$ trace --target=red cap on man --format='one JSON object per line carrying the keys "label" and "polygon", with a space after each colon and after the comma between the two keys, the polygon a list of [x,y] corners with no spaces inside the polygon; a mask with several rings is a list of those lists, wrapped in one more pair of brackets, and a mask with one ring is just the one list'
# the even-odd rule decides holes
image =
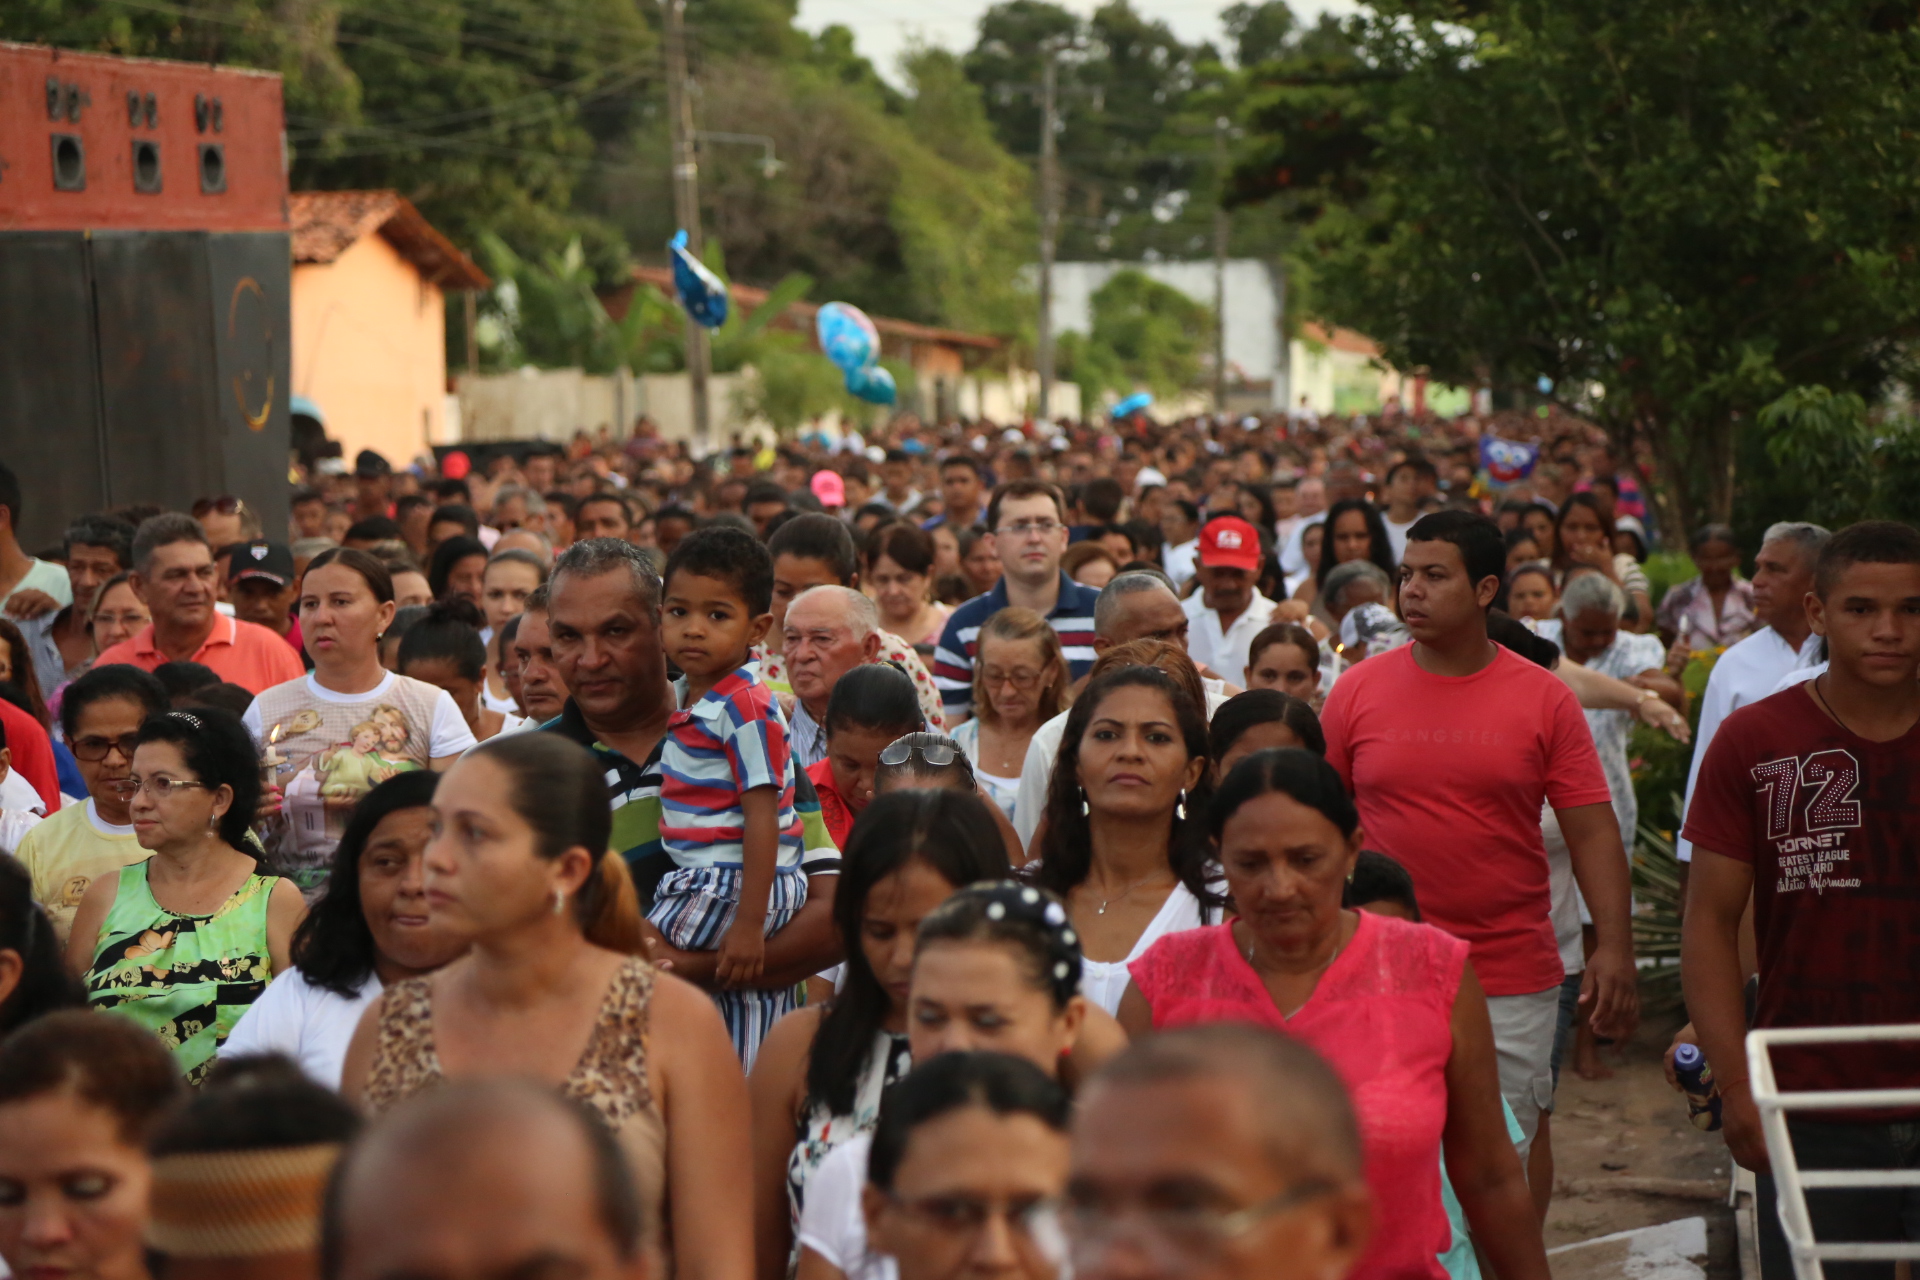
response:
{"label": "red cap on man", "polygon": [[1230,568],[1256,572],[1260,567],[1262,557],[1259,536],[1251,524],[1236,516],[1225,516],[1207,522],[1199,537],[1198,558],[1201,566]]}

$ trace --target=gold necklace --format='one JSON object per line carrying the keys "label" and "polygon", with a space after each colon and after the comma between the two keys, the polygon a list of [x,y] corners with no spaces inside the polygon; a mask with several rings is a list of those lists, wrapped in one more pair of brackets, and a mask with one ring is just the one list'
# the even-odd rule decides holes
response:
{"label": "gold necklace", "polygon": [[1159,877],[1164,873],[1157,871],[1128,885],[1120,891],[1101,901],[1096,913],[1098,915],[1105,915],[1108,907],[1111,902],[1123,899],[1136,889]]}
{"label": "gold necklace", "polygon": [[[1312,971],[1315,975],[1323,974],[1339,957],[1348,941],[1346,936],[1337,936],[1335,949],[1327,960]],[[1245,952],[1248,965],[1258,971],[1255,955],[1257,948],[1257,936],[1249,924],[1248,931],[1250,942]],[[1341,935],[1344,935],[1344,925],[1341,926]]]}

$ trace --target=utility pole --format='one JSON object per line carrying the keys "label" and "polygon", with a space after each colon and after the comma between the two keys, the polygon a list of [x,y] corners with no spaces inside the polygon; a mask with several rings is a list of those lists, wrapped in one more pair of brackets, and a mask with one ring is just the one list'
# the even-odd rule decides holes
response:
{"label": "utility pole", "polygon": [[1225,284],[1230,220],[1224,205],[1227,152],[1227,135],[1231,122],[1225,117],[1218,117],[1215,122],[1214,147],[1217,180],[1220,188],[1214,211],[1214,275],[1215,347],[1214,400],[1216,413],[1225,414],[1227,403],[1225,341]]}
{"label": "utility pole", "polygon": [[[687,232],[687,251],[699,260],[704,256],[698,194],[697,136],[694,127],[691,83],[687,67],[684,26],[685,0],[661,0],[662,6],[673,176],[674,205],[677,224]],[[689,377],[693,435],[696,445],[710,445],[709,386],[711,354],[707,331],[689,315],[686,319],[686,360]]]}
{"label": "utility pole", "polygon": [[1041,136],[1040,141],[1040,197],[1041,211],[1039,310],[1036,344],[1036,360],[1039,380],[1038,417],[1041,421],[1049,420],[1051,395],[1055,376],[1051,310],[1052,298],[1052,279],[1058,223],[1057,192],[1057,61],[1061,46],[1054,40],[1042,45],[1043,65]]}

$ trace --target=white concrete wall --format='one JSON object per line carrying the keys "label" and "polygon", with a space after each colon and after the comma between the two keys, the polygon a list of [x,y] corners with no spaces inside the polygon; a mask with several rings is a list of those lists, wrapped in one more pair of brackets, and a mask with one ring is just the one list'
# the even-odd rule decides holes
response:
{"label": "white concrete wall", "polygon": [[[986,421],[1003,427],[1017,425],[1038,410],[1039,375],[1031,370],[1013,369],[1004,376],[983,377],[969,375],[959,382],[955,399],[958,412],[962,418]],[[1050,395],[1049,418],[1079,420],[1082,410],[1080,386],[1074,383],[1056,381]]]}
{"label": "white concrete wall", "polygon": [[[1225,265],[1224,312],[1225,353],[1231,380],[1272,383],[1275,407],[1287,404],[1288,351],[1284,333],[1285,283],[1277,268],[1259,259],[1229,259]],[[1133,269],[1176,289],[1211,309],[1215,300],[1215,267],[1211,259],[1202,261],[1122,262],[1056,262],[1051,313],[1055,330],[1087,333],[1091,327],[1091,296],[1118,271]]]}
{"label": "white concrete wall", "polygon": [[459,402],[459,439],[467,441],[544,439],[565,442],[582,428],[592,435],[604,426],[623,436],[645,406],[639,381],[623,370],[612,376],[587,375],[579,368],[537,369],[530,366],[505,374],[458,375],[455,389]]}

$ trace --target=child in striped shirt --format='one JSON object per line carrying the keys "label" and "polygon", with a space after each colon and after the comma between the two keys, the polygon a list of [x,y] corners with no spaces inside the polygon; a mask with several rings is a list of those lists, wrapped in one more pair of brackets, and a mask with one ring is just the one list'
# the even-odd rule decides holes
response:
{"label": "child in striped shirt", "polygon": [[661,633],[665,653],[684,673],[661,752],[661,842],[676,867],[661,880],[648,918],[674,948],[717,951],[715,998],[745,1067],[750,1069],[760,1041],[776,1020],[795,1006],[793,989],[757,989],[764,965],[765,939],[793,919],[805,900],[802,828],[794,807],[795,772],[784,717],[748,657],[771,625],[772,561],[764,545],[743,530],[718,527],[690,534],[676,547],[664,574]]}

